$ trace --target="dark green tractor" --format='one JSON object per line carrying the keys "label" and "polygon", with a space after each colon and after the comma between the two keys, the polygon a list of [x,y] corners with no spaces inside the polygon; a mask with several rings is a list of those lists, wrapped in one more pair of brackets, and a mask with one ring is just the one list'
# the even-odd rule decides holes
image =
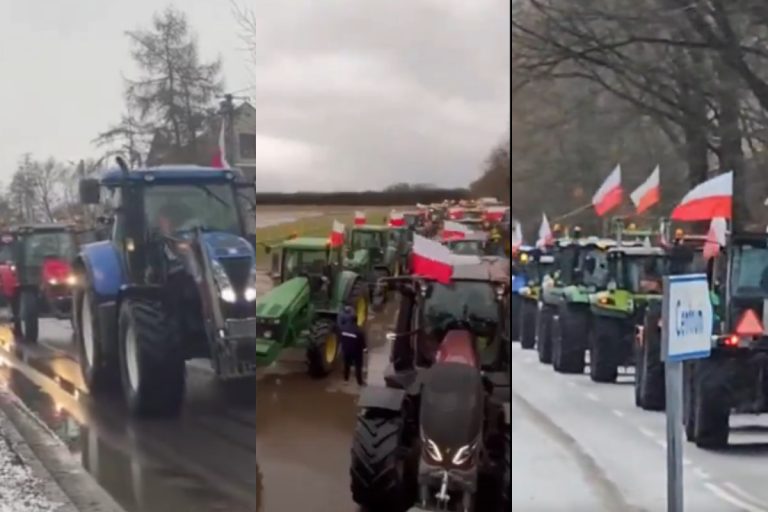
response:
{"label": "dark green tractor", "polygon": [[605,287],[607,283],[607,250],[616,243],[609,239],[591,238],[562,242],[556,252],[556,271],[553,279],[543,282],[539,318],[539,334],[537,342],[540,361],[553,364],[555,371],[562,373],[582,373],[585,365],[586,337],[589,327],[590,314],[589,307],[589,295]]}
{"label": "dark green tractor", "polygon": [[[592,318],[589,332],[590,374],[591,379],[596,382],[616,382],[619,366],[631,366],[635,364],[636,348],[635,338],[639,326],[644,324],[646,311],[651,304],[656,304],[661,300],[662,286],[662,276],[666,274],[668,264],[666,251],[660,247],[633,246],[629,247],[624,245],[608,250],[609,281],[606,289],[590,295],[590,307]],[[650,371],[658,371],[657,365],[659,354],[655,353],[651,366],[641,366],[636,370],[636,374],[646,368]]]}
{"label": "dark green tractor", "polygon": [[258,298],[256,308],[257,332],[256,351],[257,365],[268,366],[277,360],[282,350],[289,347],[305,348],[309,373],[315,377],[323,377],[331,372],[340,354],[340,345],[336,329],[337,318],[343,306],[350,305],[355,309],[358,324],[362,327],[367,323],[369,300],[367,285],[358,273],[344,268],[343,247],[333,247],[326,238],[298,237],[267,248],[272,258],[271,276],[276,286]]}
{"label": "dark green tractor", "polygon": [[379,309],[386,303],[388,291],[385,287],[377,286],[378,279],[400,275],[401,268],[401,260],[398,253],[402,248],[395,244],[401,240],[392,240],[393,228],[385,225],[378,225],[366,224],[352,227],[348,233],[346,249],[345,267],[357,273],[367,282],[371,295],[371,303],[374,308]]}

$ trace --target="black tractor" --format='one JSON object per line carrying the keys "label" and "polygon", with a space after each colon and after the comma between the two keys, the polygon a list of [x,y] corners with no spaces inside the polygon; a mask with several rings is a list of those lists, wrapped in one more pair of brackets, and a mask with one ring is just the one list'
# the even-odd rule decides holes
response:
{"label": "black tractor", "polygon": [[388,335],[392,348],[384,386],[369,386],[361,394],[351,462],[351,488],[354,501],[368,511],[395,512],[408,510],[433,511],[509,510],[511,505],[509,493],[510,473],[510,442],[508,348],[509,274],[495,271],[495,262],[483,259],[479,264],[456,266],[451,284],[442,284],[413,277],[391,278],[401,296],[395,332]]}

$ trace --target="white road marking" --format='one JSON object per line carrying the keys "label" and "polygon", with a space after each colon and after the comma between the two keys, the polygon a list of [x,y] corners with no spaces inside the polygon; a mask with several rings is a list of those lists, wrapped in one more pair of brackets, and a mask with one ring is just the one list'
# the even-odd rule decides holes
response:
{"label": "white road marking", "polygon": [[707,482],[703,485],[718,498],[735,506],[746,512],[768,512],[768,509],[758,506],[756,506],[748,502],[744,501],[733,495],[717,485],[710,482]]}
{"label": "white road marking", "polygon": [[658,439],[655,439],[655,441],[661,448],[665,449],[667,448],[667,444],[666,441]]}
{"label": "white road marking", "polygon": [[652,439],[656,437],[655,436],[654,432],[644,427],[640,426],[636,427],[643,435]]}
{"label": "white road marking", "polygon": [[768,506],[768,504],[762,500],[750,494],[735,484],[731,482],[724,482],[724,486],[726,487],[735,494],[748,501],[752,503],[757,505]]}
{"label": "white road marking", "polygon": [[692,462],[690,459],[685,458],[683,460],[683,465],[685,466],[689,466],[693,463]]}
{"label": "white road marking", "polygon": [[694,473],[700,478],[706,480],[708,480],[710,477],[709,473],[708,473],[701,468],[699,467],[695,467],[694,469]]}
{"label": "white road marking", "polygon": [[574,388],[576,387],[576,383],[572,381],[567,381],[567,385],[570,387],[574,387]]}
{"label": "white road marking", "polygon": [[612,409],[612,413],[616,416],[620,418],[622,418],[624,417],[624,413],[621,411],[617,409]]}
{"label": "white road marking", "polygon": [[600,401],[599,397],[596,395],[592,393],[586,393],[586,397],[591,400],[596,402]]}

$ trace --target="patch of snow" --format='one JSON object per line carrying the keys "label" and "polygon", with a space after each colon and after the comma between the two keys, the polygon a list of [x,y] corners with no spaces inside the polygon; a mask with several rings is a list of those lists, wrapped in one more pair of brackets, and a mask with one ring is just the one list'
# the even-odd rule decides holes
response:
{"label": "patch of snow", "polygon": [[45,490],[45,483],[35,476],[32,471],[17,453],[5,434],[5,426],[0,419],[0,512],[53,512],[63,504],[52,502],[47,496]]}

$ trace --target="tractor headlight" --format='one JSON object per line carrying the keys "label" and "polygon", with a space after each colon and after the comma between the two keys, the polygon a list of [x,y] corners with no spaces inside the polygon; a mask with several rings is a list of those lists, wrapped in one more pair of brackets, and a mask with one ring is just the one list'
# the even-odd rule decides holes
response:
{"label": "tractor headlight", "polygon": [[460,448],[456,452],[452,458],[451,463],[456,466],[461,466],[465,464],[472,456],[474,454],[476,445],[475,444],[471,445],[465,445]]}
{"label": "tractor headlight", "polygon": [[55,278],[51,278],[48,280],[48,284],[52,286],[55,286],[59,284],[58,279]]}
{"label": "tractor headlight", "polygon": [[221,299],[229,303],[235,303],[237,300],[237,296],[234,290],[230,285],[221,289],[220,292]]}
{"label": "tractor headlight", "polygon": [[251,269],[248,280],[247,285],[244,292],[244,297],[246,301],[251,302],[255,301],[257,296],[256,285],[256,279],[257,275],[255,262]]}
{"label": "tractor headlight", "polygon": [[255,287],[250,286],[245,289],[244,296],[246,301],[251,302],[255,301],[257,293]]}
{"label": "tractor headlight", "polygon": [[72,274],[68,276],[66,280],[66,284],[70,286],[76,286],[77,284],[77,279],[76,275]]}
{"label": "tractor headlight", "polygon": [[435,462],[439,463],[443,461],[443,457],[439,448],[432,440],[426,438],[425,449],[428,456]]}

